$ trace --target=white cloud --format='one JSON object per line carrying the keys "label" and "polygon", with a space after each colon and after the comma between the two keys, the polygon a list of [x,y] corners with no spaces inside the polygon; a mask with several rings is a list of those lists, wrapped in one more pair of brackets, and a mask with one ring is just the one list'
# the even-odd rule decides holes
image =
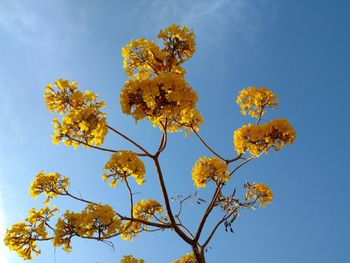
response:
{"label": "white cloud", "polygon": [[28,0],[2,0],[0,3],[0,28],[1,28],[15,39],[29,45],[34,45],[40,48],[48,48],[50,49],[62,47],[62,45],[66,45],[70,38],[68,37],[60,38],[63,36],[71,35],[72,37],[81,34],[88,33],[88,28],[86,25],[86,14],[83,8],[70,8],[69,2],[63,1],[35,1],[35,2]]}
{"label": "white cloud", "polygon": [[[144,0],[130,15],[131,19],[135,19],[141,22],[138,29],[142,32],[149,32],[151,28],[157,30],[166,27],[173,23],[182,24],[194,29],[198,45],[207,46],[216,53],[211,55],[216,58],[214,62],[217,68],[224,67],[224,62],[226,55],[239,49],[239,45],[243,45],[252,50],[260,50],[259,40],[261,32],[273,22],[278,10],[278,4],[276,0],[258,0],[254,1],[246,0]],[[219,75],[216,79],[220,80],[223,75]]]}
{"label": "white cloud", "polygon": [[133,12],[132,17],[141,17],[144,22],[140,27],[145,26],[149,27],[149,24],[156,28],[160,28],[169,23],[179,23],[194,27],[204,33],[210,33],[207,38],[214,38],[219,36],[228,32],[233,33],[242,33],[246,35],[256,31],[270,23],[275,17],[277,6],[275,0],[259,0],[255,1],[241,0],[186,0],[144,0],[138,9]]}

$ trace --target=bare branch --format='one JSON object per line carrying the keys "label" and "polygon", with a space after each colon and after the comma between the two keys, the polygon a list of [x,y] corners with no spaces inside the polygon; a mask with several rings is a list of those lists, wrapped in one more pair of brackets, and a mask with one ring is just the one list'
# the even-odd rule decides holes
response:
{"label": "bare branch", "polygon": [[198,227],[194,240],[196,242],[198,242],[199,239],[204,226],[206,221],[214,206],[219,195],[220,195],[222,187],[224,186],[224,183],[222,182],[218,183],[218,184],[214,193],[211,201],[206,210]]}
{"label": "bare branch", "polygon": [[166,208],[171,224],[173,227],[175,231],[183,240],[189,244],[193,244],[193,240],[186,235],[179,227],[176,222],[170,205],[169,198],[165,184],[161,168],[157,157],[153,157],[154,164],[155,164],[161,189],[163,196]]}
{"label": "bare branch", "polygon": [[133,213],[134,215],[133,211],[134,207],[133,198],[133,194],[129,184],[127,178],[125,178],[125,181],[128,189],[130,201],[130,217],[132,218],[134,217]]}
{"label": "bare branch", "polygon": [[110,149],[97,146],[92,145],[88,143],[74,138],[66,135],[64,135],[68,138],[74,141],[82,144],[89,147],[103,151],[114,153],[118,152],[117,151],[117,150]]}
{"label": "bare branch", "polygon": [[108,128],[131,143],[141,150],[143,153],[144,151],[145,156],[151,157],[152,155],[145,149],[139,144],[122,133],[108,125],[107,126]]}
{"label": "bare branch", "polygon": [[191,128],[194,133],[197,137],[207,149],[220,159],[225,162],[226,162],[226,159],[225,159],[221,156],[209,146],[193,127],[191,125]]}

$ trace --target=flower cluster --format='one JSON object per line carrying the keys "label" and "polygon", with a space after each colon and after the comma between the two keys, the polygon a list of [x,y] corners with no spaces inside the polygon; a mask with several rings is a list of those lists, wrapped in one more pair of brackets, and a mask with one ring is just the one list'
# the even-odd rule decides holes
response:
{"label": "flower cluster", "polygon": [[45,202],[43,203],[48,203],[51,198],[55,198],[57,195],[64,194],[68,190],[69,180],[68,178],[63,176],[58,173],[46,173],[45,171],[41,171],[41,172],[37,174],[34,180],[31,184],[29,189],[31,197],[36,198],[39,194],[43,193],[45,194],[47,198]]}
{"label": "flower cluster", "polygon": [[169,27],[164,30],[161,30],[157,37],[163,39],[164,45],[164,51],[168,54],[172,54],[177,61],[177,63],[181,63],[191,58],[195,51],[195,39],[194,32],[186,27],[173,24]]}
{"label": "flower cluster", "polygon": [[158,201],[151,199],[150,200],[142,199],[142,200],[136,203],[133,209],[133,214],[134,218],[142,219],[146,221],[149,221],[151,217],[152,217],[156,214],[155,213],[161,214],[163,209],[161,205]]}
{"label": "flower cluster", "polygon": [[192,253],[188,253],[184,255],[179,259],[172,261],[172,263],[197,263],[197,261],[194,254]]}
{"label": "flower cluster", "polygon": [[170,132],[177,132],[183,129],[187,132],[193,129],[198,130],[200,125],[204,122],[199,112],[195,107],[198,98],[196,93],[185,80],[184,75],[185,71],[181,68],[181,64],[186,60],[191,57],[195,49],[194,36],[192,31],[183,26],[173,25],[163,31],[157,36],[164,40],[164,48],[160,49],[154,42],[143,39],[134,40],[129,44],[123,48],[122,52],[124,59],[124,68],[130,80],[126,81],[120,95],[120,101],[122,110],[125,114],[132,115],[136,121],[146,118],[152,122],[154,126],[165,128]]}
{"label": "flower cluster", "polygon": [[[140,219],[146,221],[150,221],[152,217],[155,217],[155,214],[161,214],[163,210],[161,205],[160,205],[158,201],[151,199],[150,200],[142,199],[142,200],[136,203],[133,208],[133,218],[138,219]],[[121,231],[121,235],[122,239],[127,240],[131,240],[140,233],[140,232],[142,228],[147,229],[147,227],[143,227],[141,222],[133,221],[126,221],[123,225],[123,230]]]}
{"label": "flower cluster", "polygon": [[86,146],[89,144],[92,145],[101,145],[103,142],[108,130],[106,122],[106,113],[102,113],[101,109],[106,106],[103,101],[99,102],[96,101],[98,95],[88,90],[84,93],[78,90],[78,84],[72,80],[71,84],[68,80],[59,79],[53,84],[48,84],[45,90],[45,99],[47,108],[52,112],[56,112],[64,115],[60,121],[58,117],[53,119],[54,129],[54,134],[52,140],[55,144],[62,142],[66,145],[70,145],[76,148],[82,143]]}
{"label": "flower cluster", "polygon": [[164,71],[164,65],[165,53],[159,48],[155,42],[151,41],[141,38],[142,39],[133,40],[128,44],[122,48],[122,55],[124,59],[123,64],[124,69],[127,74],[127,76],[133,79],[140,79],[138,80],[148,79],[155,76],[159,72]]}
{"label": "flower cluster", "polygon": [[203,157],[199,159],[198,159],[194,166],[192,170],[192,178],[194,182],[194,185],[199,188],[202,187],[206,187],[206,183],[211,180],[215,182],[222,181],[228,181],[229,179],[228,167],[226,163],[214,157],[211,158]]}
{"label": "flower cluster", "polygon": [[276,119],[272,121],[262,125],[261,126],[252,124],[245,125],[234,132],[234,145],[236,150],[238,154],[244,153],[248,150],[252,156],[258,157],[262,153],[267,153],[270,148],[272,147],[277,151],[286,144],[291,144],[294,142],[296,134],[293,128],[286,119]]}
{"label": "flower cluster", "polygon": [[120,263],[144,263],[146,262],[142,259],[139,260],[135,258],[131,255],[127,255],[125,256],[121,259]]}
{"label": "flower cluster", "polygon": [[41,209],[37,210],[34,208],[30,210],[29,215],[24,221],[19,223],[14,224],[11,228],[7,230],[4,241],[5,245],[9,247],[12,250],[16,251],[21,258],[26,259],[32,259],[32,253],[40,254],[40,250],[37,249],[37,241],[45,240],[49,240],[48,234],[46,230],[46,222],[55,215],[53,214],[59,210],[55,206],[52,210],[46,206]]}
{"label": "flower cluster", "polygon": [[265,87],[261,88],[251,87],[242,90],[239,95],[236,101],[241,108],[241,113],[246,116],[246,111],[252,117],[258,118],[264,115],[266,108],[273,108],[279,105],[276,95],[272,93],[269,89]]}
{"label": "flower cluster", "polygon": [[252,198],[260,203],[260,207],[265,207],[265,204],[269,203],[272,201],[273,197],[273,195],[271,191],[267,185],[265,184],[261,184],[255,183],[252,185],[251,185],[247,183],[245,186],[247,191],[246,192],[246,200],[250,200]]}
{"label": "flower cluster", "polygon": [[189,128],[193,125],[198,131],[200,123],[203,123],[203,120],[195,106],[198,99],[197,95],[193,89],[188,85],[183,76],[175,73],[165,73],[157,76],[153,79],[141,80],[131,80],[127,81],[121,93],[120,100],[123,112],[133,116],[137,120],[148,118],[154,125],[159,126],[167,121],[168,123],[167,127],[168,131],[173,132],[179,131],[182,127]]}
{"label": "flower cluster", "polygon": [[111,174],[104,173],[102,177],[105,182],[110,178],[113,180],[109,183],[111,187],[116,187],[118,180],[124,181],[127,177],[131,176],[135,178],[136,182],[140,185],[144,183],[145,171],[145,167],[143,162],[138,158],[136,153],[129,151],[123,150],[125,151],[119,151],[111,155],[110,159],[105,166],[103,170],[107,170],[111,172]]}
{"label": "flower cluster", "polygon": [[109,236],[114,234],[121,229],[121,221],[119,217],[117,217],[111,206],[107,205],[88,204],[81,213],[77,213],[71,212],[67,210],[63,215],[63,218],[59,218],[56,225],[54,232],[55,235],[53,241],[53,246],[63,246],[63,249],[68,252],[71,250],[71,238],[74,236],[89,238],[94,238],[103,239]]}

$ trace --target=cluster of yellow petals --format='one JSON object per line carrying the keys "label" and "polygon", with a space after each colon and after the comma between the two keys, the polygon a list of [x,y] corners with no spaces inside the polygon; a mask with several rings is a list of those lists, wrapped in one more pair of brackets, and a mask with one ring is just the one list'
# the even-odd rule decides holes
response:
{"label": "cluster of yellow petals", "polygon": [[272,147],[277,151],[286,144],[292,144],[294,141],[296,136],[295,132],[293,128],[286,119],[276,119],[265,124],[258,126],[253,124],[245,125],[234,132],[234,145],[237,152],[239,154],[249,151],[252,156],[258,157],[262,153],[267,153],[270,148]]}
{"label": "cluster of yellow petals", "polygon": [[211,158],[203,157],[199,159],[198,159],[194,166],[192,170],[192,178],[194,182],[194,185],[199,188],[202,187],[206,187],[206,183],[211,180],[215,182],[222,181],[228,181],[230,177],[229,178],[228,168],[227,164],[221,160],[217,158],[213,157]]}
{"label": "cluster of yellow petals", "polygon": [[266,184],[261,184],[255,183],[252,185],[247,185],[246,199],[248,200],[252,198],[260,203],[260,207],[265,207],[265,204],[269,203],[272,201],[273,197],[273,195],[270,189]]}
{"label": "cluster of yellow petals", "polygon": [[67,210],[63,215],[63,217],[58,219],[54,232],[55,235],[53,241],[53,246],[63,246],[63,249],[68,252],[71,250],[71,238],[74,236],[93,238],[93,237],[102,239],[109,236],[114,234],[121,229],[121,221],[114,211],[111,206],[107,205],[92,204],[88,204],[81,213],[75,213]]}
{"label": "cluster of yellow petals", "polygon": [[120,100],[123,112],[133,116],[137,120],[147,118],[156,126],[164,125],[167,119],[168,124],[167,127],[168,131],[173,132],[180,131],[184,127],[188,129],[192,126],[197,130],[199,129],[199,124],[203,123],[203,120],[195,106],[198,99],[197,95],[193,89],[188,85],[183,76],[175,73],[165,73],[161,75],[157,75],[154,79],[140,80],[131,80],[127,81],[121,93]]}
{"label": "cluster of yellow petals", "polygon": [[197,261],[194,254],[192,253],[188,253],[184,255],[179,259],[172,261],[172,263],[197,263]]}
{"label": "cluster of yellow petals", "polygon": [[176,25],[174,24],[164,30],[161,30],[157,37],[163,39],[164,45],[164,50],[169,54],[174,54],[175,56],[181,63],[189,59],[194,54],[195,50],[195,39],[194,32],[186,27],[182,25]]}
{"label": "cluster of yellow petals", "polygon": [[72,80],[71,84],[68,80],[59,79],[53,84],[48,84],[45,90],[45,95],[44,95],[47,108],[52,112],[56,112],[64,115],[61,119],[57,118],[53,118],[54,130],[54,134],[52,140],[55,144],[62,142],[66,145],[70,145],[76,148],[81,144],[79,141],[92,145],[101,145],[103,142],[108,130],[106,122],[106,113],[102,113],[101,109],[106,106],[103,101],[99,102],[96,101],[98,95],[88,90],[83,93],[78,89],[78,84]]}
{"label": "cluster of yellow petals", "polygon": [[46,173],[45,171],[41,171],[41,172],[37,174],[35,178],[31,184],[29,189],[30,195],[34,198],[36,198],[39,194],[43,193],[45,194],[47,198],[44,203],[48,203],[51,198],[55,198],[57,195],[64,194],[68,191],[69,180],[68,178],[63,176],[58,173]]}
{"label": "cluster of yellow petals", "polygon": [[37,210],[34,208],[29,211],[29,215],[23,222],[17,223],[12,226],[7,230],[4,241],[5,245],[9,247],[12,250],[16,251],[21,258],[25,259],[32,259],[32,253],[40,254],[40,250],[37,249],[37,241],[49,239],[45,224],[58,210],[55,206],[52,210],[46,206],[41,209]]}
{"label": "cluster of yellow petals", "polygon": [[128,44],[122,48],[123,64],[124,69],[128,77],[134,79],[141,79],[139,80],[148,79],[154,77],[156,73],[164,71],[165,66],[163,62],[165,59],[166,53],[160,49],[156,43],[152,41],[149,41],[143,38],[139,38],[141,39],[133,40]]}
{"label": "cluster of yellow petals", "polygon": [[125,256],[121,259],[120,263],[144,263],[146,262],[142,259],[139,260],[135,258],[131,255],[127,255]]}
{"label": "cluster of yellow petals", "polygon": [[127,177],[131,176],[135,178],[136,182],[140,185],[144,183],[145,179],[144,180],[145,174],[145,168],[144,164],[140,158],[138,158],[137,154],[131,151],[123,150],[112,154],[110,160],[105,164],[104,170],[110,171],[110,174],[105,173],[102,177],[104,181],[106,181],[111,178],[112,179],[109,185],[115,188],[118,180],[124,181]]}
{"label": "cluster of yellow petals", "polygon": [[[141,199],[143,200],[139,201],[134,205],[133,210],[133,218],[138,219],[140,219],[146,221],[150,221],[152,217],[154,217],[156,213],[161,214],[163,210],[162,206],[161,205],[158,201],[151,199],[147,200],[145,199]],[[121,234],[121,238],[125,240],[131,240],[140,233],[141,227],[142,227],[142,223],[141,222],[133,221],[126,221],[123,225],[122,233]],[[146,225],[144,228],[147,229]]]}
{"label": "cluster of yellow petals", "polygon": [[241,108],[241,113],[246,116],[246,111],[252,117],[258,118],[264,115],[266,108],[273,108],[279,105],[279,103],[277,100],[277,96],[271,92],[267,87],[259,88],[253,87],[249,87],[242,90],[237,98],[236,102]]}
{"label": "cluster of yellow petals", "polygon": [[195,48],[194,35],[192,31],[183,26],[173,25],[163,31],[157,36],[164,40],[164,49],[159,48],[154,42],[143,39],[134,40],[122,49],[122,54],[124,58],[124,68],[130,80],[126,81],[120,95],[120,101],[122,110],[125,114],[132,115],[136,121],[146,118],[152,122],[154,126],[158,126],[162,128],[166,127],[169,132],[176,132],[184,130],[188,133],[192,128],[199,131],[199,126],[204,122],[199,111],[195,107],[198,98],[196,93],[186,81],[184,77],[185,72],[180,65],[193,55]]}
{"label": "cluster of yellow petals", "polygon": [[161,214],[163,210],[161,204],[157,201],[152,199],[146,200],[147,199],[142,199],[142,200],[136,203],[133,209],[133,214],[134,218],[142,219],[146,221],[149,221],[151,217],[153,217],[155,213]]}

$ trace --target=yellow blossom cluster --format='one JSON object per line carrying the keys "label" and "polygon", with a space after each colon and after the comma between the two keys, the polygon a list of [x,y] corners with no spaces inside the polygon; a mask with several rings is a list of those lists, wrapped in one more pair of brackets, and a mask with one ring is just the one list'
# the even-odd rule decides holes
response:
{"label": "yellow blossom cluster", "polygon": [[103,142],[108,130],[106,122],[106,113],[102,113],[101,109],[106,106],[103,101],[99,102],[96,101],[98,95],[88,90],[84,93],[78,90],[78,84],[72,80],[71,84],[68,80],[59,79],[53,84],[48,84],[45,90],[45,95],[44,95],[47,108],[52,112],[56,112],[64,115],[61,119],[57,118],[53,118],[54,134],[52,138],[53,143],[57,144],[62,141],[65,145],[70,145],[76,148],[82,143],[86,145],[101,145]]}
{"label": "yellow blossom cluster", "polygon": [[173,132],[180,131],[182,127],[189,129],[193,126],[197,130],[199,130],[199,125],[204,122],[199,112],[195,107],[198,97],[194,90],[188,85],[183,76],[175,73],[165,73],[157,76],[153,79],[139,80],[131,80],[127,81],[122,91],[121,90],[120,100],[123,112],[133,116],[137,120],[147,118],[156,126],[160,126],[167,121],[167,127],[168,131]]}
{"label": "yellow blossom cluster", "polygon": [[195,50],[195,38],[193,30],[191,30],[184,26],[174,24],[164,30],[161,30],[157,37],[163,40],[165,48],[163,49],[169,54],[173,54],[176,59],[181,63],[189,59],[194,54]]}
{"label": "yellow blossom cluster", "polygon": [[[136,203],[133,208],[133,218],[148,221],[153,217],[155,217],[155,214],[161,214],[163,210],[161,205],[160,205],[158,201],[151,199],[150,200],[142,199],[142,200]],[[140,233],[142,227],[142,223],[141,222],[133,221],[127,221],[123,224],[123,228],[121,232],[121,238],[125,240],[131,240]],[[144,227],[145,229],[148,227]]]}
{"label": "yellow blossom cluster", "polygon": [[236,101],[241,108],[241,113],[246,116],[246,111],[252,117],[258,118],[264,115],[266,108],[273,108],[279,105],[276,95],[272,93],[269,89],[265,87],[261,88],[251,87],[242,90],[239,95]]}
{"label": "yellow blossom cluster", "polygon": [[40,254],[40,250],[37,247],[37,241],[45,240],[49,240],[48,234],[46,230],[46,222],[55,215],[53,214],[59,210],[55,206],[52,210],[46,206],[41,209],[37,210],[34,208],[30,210],[29,215],[23,222],[18,223],[14,224],[11,228],[7,230],[4,241],[5,245],[9,247],[12,250],[16,251],[21,258],[26,259],[32,259],[32,253]]}
{"label": "yellow blossom cluster", "polygon": [[121,221],[110,205],[88,204],[81,213],[75,213],[68,210],[63,214],[63,218],[58,219],[54,232],[55,235],[53,241],[53,246],[63,246],[63,249],[68,253],[71,249],[71,238],[74,236],[89,238],[94,238],[103,239],[118,232],[121,227]]}
{"label": "yellow blossom cluster", "polygon": [[30,195],[34,198],[36,198],[39,194],[43,193],[45,194],[47,198],[44,203],[48,203],[49,202],[51,198],[55,198],[57,195],[64,194],[68,190],[69,180],[68,178],[63,176],[58,173],[46,173],[45,171],[41,171],[41,172],[37,174],[34,180],[31,184],[29,189]]}
{"label": "yellow blossom cluster", "polygon": [[133,214],[134,218],[142,219],[146,221],[149,221],[151,217],[153,217],[155,213],[161,214],[163,209],[162,208],[161,204],[157,201],[152,199],[147,200],[145,199],[141,199],[143,200],[137,202],[134,207],[133,210]]}
{"label": "yellow blossom cluster", "polygon": [[192,178],[194,182],[194,185],[199,188],[202,187],[206,187],[206,183],[211,180],[215,182],[222,181],[228,181],[229,179],[228,167],[226,163],[214,157],[211,158],[203,157],[199,159],[198,159],[194,166],[192,170]]}
{"label": "yellow blossom cluster", "polygon": [[184,255],[179,259],[172,261],[172,263],[197,263],[197,261],[194,254],[192,253],[188,253]]}
{"label": "yellow blossom cluster", "polygon": [[124,69],[127,74],[127,76],[133,79],[141,79],[139,80],[148,79],[153,77],[158,73],[163,71],[165,66],[163,62],[167,53],[161,50],[155,42],[141,38],[136,40],[132,40],[129,44],[122,48],[122,55],[124,59],[123,64]]}
{"label": "yellow blossom cluster", "polygon": [[139,260],[135,258],[131,255],[127,255],[125,256],[121,259],[120,263],[144,263],[146,262],[142,259]]}
{"label": "yellow blossom cluster", "polygon": [[120,95],[120,101],[122,110],[125,114],[132,115],[136,121],[146,118],[152,122],[154,126],[159,126],[161,129],[166,127],[169,132],[178,132],[185,128],[186,134],[193,129],[198,130],[200,125],[204,122],[199,111],[195,107],[198,98],[196,93],[186,81],[184,77],[185,72],[180,65],[191,57],[195,50],[194,35],[192,31],[183,26],[173,25],[163,31],[157,36],[164,40],[164,49],[159,48],[154,42],[143,39],[134,40],[122,49],[122,54],[124,58],[124,68],[127,74],[130,79],[125,83]]}
{"label": "yellow blossom cluster", "polygon": [[124,151],[119,151],[111,155],[112,156],[103,169],[112,172],[109,174],[105,173],[102,177],[104,181],[106,181],[111,178],[112,179],[109,185],[115,188],[118,180],[124,181],[127,177],[131,176],[135,178],[136,182],[140,185],[144,183],[145,171],[145,167],[143,162],[137,156],[137,154],[131,151],[123,150]]}
{"label": "yellow blossom cluster", "polygon": [[252,185],[246,185],[247,190],[246,195],[246,200],[250,200],[252,198],[260,203],[260,207],[265,207],[265,204],[269,203],[272,201],[273,197],[273,195],[271,191],[267,185],[265,184],[261,184],[255,183]]}
{"label": "yellow blossom cluster", "polygon": [[286,144],[291,144],[294,142],[296,134],[293,128],[286,119],[276,119],[265,124],[258,126],[253,124],[245,125],[235,131],[233,136],[235,148],[238,154],[244,153],[248,150],[252,156],[258,157],[262,153],[267,153],[270,148],[272,147],[277,151]]}

